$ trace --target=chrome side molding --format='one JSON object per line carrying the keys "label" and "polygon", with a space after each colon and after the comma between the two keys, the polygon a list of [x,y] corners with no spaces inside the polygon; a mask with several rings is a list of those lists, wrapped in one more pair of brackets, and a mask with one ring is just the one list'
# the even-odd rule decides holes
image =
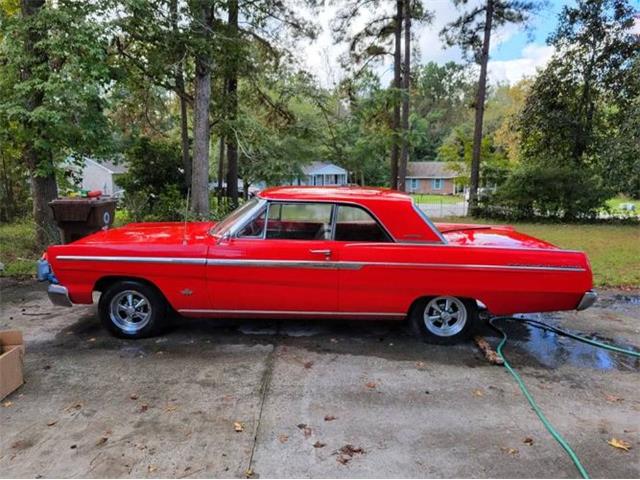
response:
{"label": "chrome side molding", "polygon": [[594,304],[597,299],[597,293],[592,290],[585,292],[581,300],[576,308],[579,311],[584,310],[588,308]]}

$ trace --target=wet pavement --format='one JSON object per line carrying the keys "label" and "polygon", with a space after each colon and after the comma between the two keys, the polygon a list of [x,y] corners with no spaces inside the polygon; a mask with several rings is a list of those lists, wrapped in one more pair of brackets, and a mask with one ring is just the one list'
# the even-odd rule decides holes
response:
{"label": "wet pavement", "polygon": [[[26,338],[25,384],[0,405],[0,476],[177,477],[243,477],[249,472],[255,477],[576,477],[578,472],[531,411],[515,383],[503,368],[489,365],[471,342],[450,347],[426,345],[411,336],[402,323],[352,322],[176,320],[173,330],[160,337],[138,341],[115,340],[100,327],[93,307],[60,308],[49,305],[44,285],[0,279],[0,329],[21,328]],[[552,422],[571,444],[591,474],[598,477],[637,477],[640,473],[640,363],[637,359],[595,348],[522,323],[500,322],[510,338],[504,351]],[[585,311],[529,316],[558,327],[631,348],[640,345],[640,292],[602,291],[596,307]],[[615,449],[606,442],[614,438],[630,443],[630,451]],[[498,345],[499,335],[487,326],[481,331],[492,345]]]}

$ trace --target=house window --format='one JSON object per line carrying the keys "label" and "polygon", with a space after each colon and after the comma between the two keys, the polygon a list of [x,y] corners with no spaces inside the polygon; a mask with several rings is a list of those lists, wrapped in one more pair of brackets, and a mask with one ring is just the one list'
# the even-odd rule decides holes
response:
{"label": "house window", "polygon": [[443,180],[440,178],[434,178],[436,179],[432,179],[432,189],[435,190],[441,190],[443,185]]}
{"label": "house window", "polygon": [[414,178],[410,179],[409,180],[409,190],[412,192],[414,192],[418,190],[418,179]]}

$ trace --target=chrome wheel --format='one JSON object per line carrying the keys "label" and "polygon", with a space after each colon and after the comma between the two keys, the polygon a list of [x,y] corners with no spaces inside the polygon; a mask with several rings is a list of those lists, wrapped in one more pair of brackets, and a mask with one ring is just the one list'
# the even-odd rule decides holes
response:
{"label": "chrome wheel", "polygon": [[462,331],[467,321],[467,310],[463,302],[455,297],[443,296],[431,299],[427,304],[424,310],[424,322],[428,331],[437,336],[442,337],[447,337],[455,335]]}
{"label": "chrome wheel", "polygon": [[147,297],[139,292],[134,290],[124,290],[113,297],[110,303],[110,318],[114,325],[126,333],[133,334],[138,332],[144,328],[150,321],[152,313],[151,305]]}

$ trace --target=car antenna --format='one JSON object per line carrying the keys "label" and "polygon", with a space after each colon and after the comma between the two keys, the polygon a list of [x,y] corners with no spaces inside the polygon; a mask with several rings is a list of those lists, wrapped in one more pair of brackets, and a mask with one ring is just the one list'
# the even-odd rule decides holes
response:
{"label": "car antenna", "polygon": [[190,187],[187,192],[186,204],[185,207],[184,219],[183,240],[183,245],[187,245],[187,222],[189,206],[190,194]]}

